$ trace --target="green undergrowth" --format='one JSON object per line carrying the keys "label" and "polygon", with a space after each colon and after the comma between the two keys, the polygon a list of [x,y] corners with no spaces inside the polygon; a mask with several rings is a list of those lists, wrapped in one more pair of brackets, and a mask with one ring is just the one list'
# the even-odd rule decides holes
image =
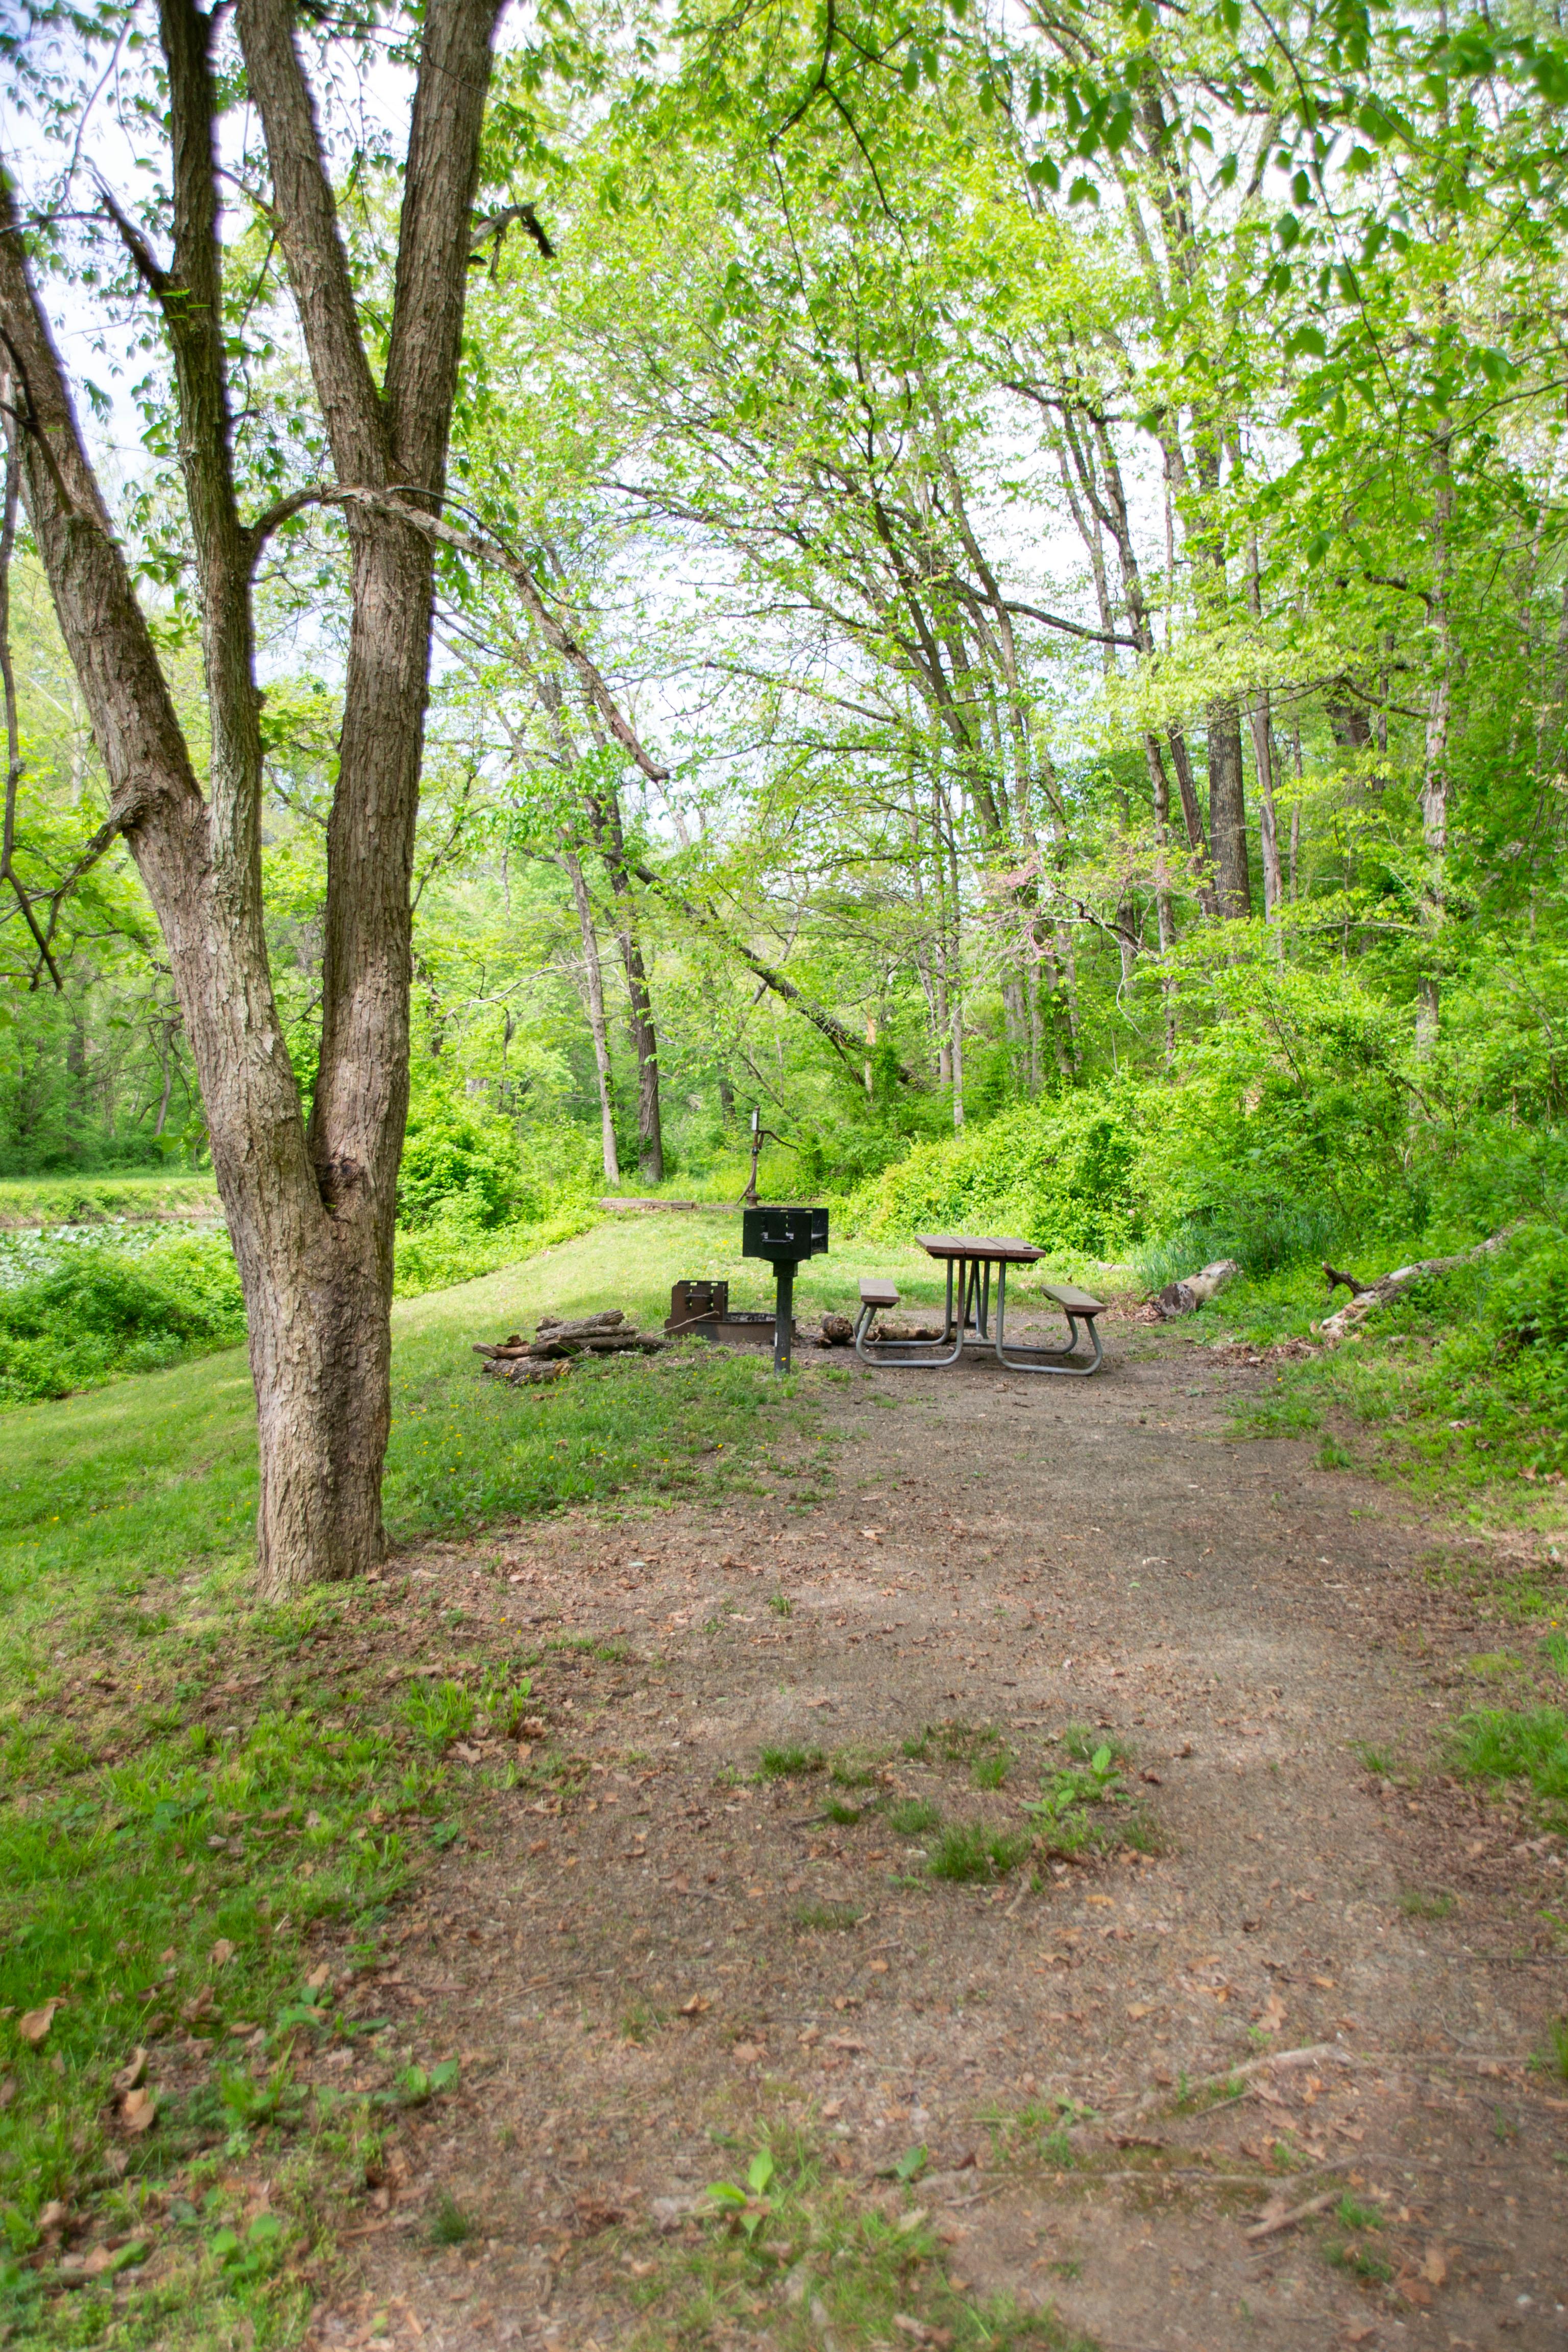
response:
{"label": "green undergrowth", "polygon": [[[1245,1424],[1259,1435],[1306,1435],[1326,1430],[1323,1465],[1393,1474],[1458,1498],[1487,1489],[1489,1507],[1559,1520],[1568,1476],[1568,1244],[1560,1226],[1537,1223],[1521,1231],[1496,1255],[1424,1280],[1367,1318],[1340,1346],[1305,1361],[1279,1360],[1273,1388],[1246,1408]],[[1195,1337],[1265,1347],[1303,1338],[1349,1295],[1341,1289],[1330,1302],[1320,1266],[1299,1264],[1260,1280],[1237,1282],[1185,1326]],[[1400,1251],[1383,1244],[1371,1254],[1343,1253],[1359,1279],[1370,1281],[1401,1263],[1465,1246],[1426,1238]]]}
{"label": "green undergrowth", "polygon": [[[59,1398],[124,1374],[154,1370],[244,1340],[246,1325],[240,1286],[226,1233],[164,1233],[134,1251],[95,1244],[71,1249],[35,1277],[0,1290],[0,1407],[36,1399]],[[144,1228],[132,1236],[137,1244],[146,1240]]]}
{"label": "green undergrowth", "polygon": [[809,2133],[793,2129],[765,2133],[751,2153],[737,2148],[729,2175],[710,2183],[705,2210],[689,2222],[679,2242],[660,2247],[651,2273],[630,2290],[639,2319],[627,2341],[627,2352],[692,2352],[764,2336],[780,2352],[811,2352],[826,2342],[850,2347],[921,2342],[960,2352],[1093,2352],[1092,2339],[1068,2329],[1050,2309],[1025,2312],[1008,2298],[980,2298],[951,2279],[941,2246],[912,2188],[875,2198],[833,2175]]}

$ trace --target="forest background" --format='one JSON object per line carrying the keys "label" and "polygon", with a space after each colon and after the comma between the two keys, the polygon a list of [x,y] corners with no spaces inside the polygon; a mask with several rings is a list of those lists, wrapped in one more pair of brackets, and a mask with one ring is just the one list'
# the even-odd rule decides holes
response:
{"label": "forest background", "polygon": [[[1389,1263],[1518,1223],[1499,1328],[1546,1398],[1568,1334],[1563,1202],[1568,1006],[1568,539],[1563,499],[1565,48],[1552,12],[1526,6],[1458,26],[1418,11],[1162,11],[1089,8],[552,12],[502,35],[483,175],[513,190],[475,247],[452,457],[416,877],[414,1090],[400,1192],[399,1287],[458,1280],[583,1224],[615,1190],[734,1199],[751,1109],[774,1135],[765,1188],[837,1201],[848,1228],[904,1236],[925,1222],[1019,1230],[1068,1261],[1132,1261],[1147,1282],[1230,1255],[1259,1283],[1331,1255]],[[107,796],[79,690],[16,508],[5,530],[13,723],[0,919],[0,1157],[14,1176],[201,1168],[203,1112],[157,928],[123,845],[96,835]],[[325,853],[346,626],[339,509],[300,499],[259,573],[269,956],[292,1060],[308,1090],[319,1038]],[[165,362],[114,225],[92,203],[36,228],[94,307],[93,431],[191,741],[203,742],[201,667]],[[220,1236],[71,1271],[16,1261],[3,1377],[17,1397],[232,1332],[239,1301]],[[270,240],[236,222],[225,288],[251,393],[237,457],[255,499],[321,471],[321,430]],[[392,49],[328,121],[365,319],[384,301],[397,179],[374,118]],[[104,1328],[84,1354],[47,1336],[67,1295]]]}

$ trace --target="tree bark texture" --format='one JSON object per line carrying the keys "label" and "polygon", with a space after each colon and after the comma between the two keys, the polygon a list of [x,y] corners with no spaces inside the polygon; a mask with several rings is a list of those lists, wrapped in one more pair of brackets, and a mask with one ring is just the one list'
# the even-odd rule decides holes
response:
{"label": "tree bark texture", "polygon": [[664,1172],[658,1044],[647,971],[636,926],[636,918],[618,795],[612,788],[592,803],[592,821],[596,841],[616,902],[617,935],[627,988],[629,1032],[637,1067],[638,1095],[639,1164],[644,1182],[662,1182]]}
{"label": "tree bark texture", "polygon": [[1228,919],[1245,919],[1252,913],[1239,709],[1234,697],[1213,697],[1207,706],[1207,762],[1209,787],[1209,816],[1221,916]]}
{"label": "tree bark texture", "polygon": [[601,1116],[603,1169],[606,1182],[615,1187],[620,1181],[617,1141],[615,1129],[611,1064],[597,936],[592,903],[579,857],[572,847],[563,848],[563,862],[571,883],[579,925],[584,968],[584,985],[595,1056]]}
{"label": "tree bark texture", "polygon": [[[353,606],[338,785],[330,824],[321,1062],[308,1129],[279,1019],[268,961],[260,881],[261,758],[250,587],[263,534],[241,522],[236,500],[221,274],[210,20],[188,0],[163,0],[159,26],[168,76],[174,195],[172,262],[165,268],[123,215],[115,223],[161,312],[174,365],[179,438],[201,610],[211,755],[205,794],[88,456],[6,194],[0,220],[0,301],[10,444],[58,620],[109,774],[111,824],[124,833],[159,919],[203,1096],[216,1175],[246,1299],[259,1436],[258,1586],[273,1596],[365,1570],[384,1550],[379,1485],[390,1419],[390,1304],[395,1182],[406,1108],[411,866],[432,607],[429,543],[404,522],[350,509]],[[496,0],[437,0],[425,17],[406,171],[385,395],[371,377],[289,0],[242,0],[236,19],[273,173],[271,216],[284,253],[335,462],[345,480],[440,491],[456,383],[480,121],[488,86]]]}

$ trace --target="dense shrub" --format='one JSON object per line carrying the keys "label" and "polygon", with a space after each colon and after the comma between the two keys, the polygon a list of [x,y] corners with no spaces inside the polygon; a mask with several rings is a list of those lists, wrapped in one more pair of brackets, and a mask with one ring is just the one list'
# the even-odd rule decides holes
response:
{"label": "dense shrub", "polygon": [[239,1281],[226,1235],[182,1235],[160,1242],[136,1257],[111,1248],[81,1248],[52,1271],[0,1293],[0,1403],[62,1395],[120,1373],[162,1367],[190,1354],[233,1344],[246,1335]]}
{"label": "dense shrub", "polygon": [[474,1231],[538,1215],[542,1205],[536,1191],[524,1181],[514,1132],[507,1123],[482,1111],[460,1108],[437,1097],[412,1112],[398,1177],[398,1223],[406,1229],[417,1230],[457,1203],[464,1223]]}
{"label": "dense shrub", "polygon": [[942,1141],[921,1144],[852,1195],[847,1209],[849,1230],[903,1236],[919,1230],[1015,1232],[1041,1246],[1107,1258],[1123,1250],[1141,1230],[1145,1202],[1140,1174],[1145,1107],[1136,1088],[1121,1087],[1016,1107],[984,1127],[971,1129]]}

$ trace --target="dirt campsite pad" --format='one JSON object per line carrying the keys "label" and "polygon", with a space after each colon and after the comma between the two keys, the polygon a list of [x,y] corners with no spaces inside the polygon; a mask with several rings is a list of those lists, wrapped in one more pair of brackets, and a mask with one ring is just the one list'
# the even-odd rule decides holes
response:
{"label": "dirt campsite pad", "polygon": [[802,1510],[776,1497],[615,1522],[583,1516],[399,1560],[387,1614],[449,1594],[476,1638],[521,1601],[547,1651],[523,1719],[451,1750],[480,1788],[518,1733],[525,1763],[545,1742],[561,1769],[475,1800],[471,1826],[395,1913],[374,1958],[329,1951],[346,2010],[389,2020],[372,2057],[340,2061],[339,2085],[458,2059],[461,2081],[395,2129],[310,2341],[475,2352],[493,2347],[1068,2345],[1131,2347],[1560,2346],[1568,2316],[1568,2096],[1531,2063],[1563,2002],[1561,1847],[1430,1768],[1477,1628],[1426,1567],[1434,1537],[1401,1493],[1319,1471],[1300,1444],[1237,1442],[1234,1408],[1260,1376],[1112,1318],[1110,1375],[1095,1382],[862,1371],[831,1389],[826,1421],[851,1446],[839,1501]]}

